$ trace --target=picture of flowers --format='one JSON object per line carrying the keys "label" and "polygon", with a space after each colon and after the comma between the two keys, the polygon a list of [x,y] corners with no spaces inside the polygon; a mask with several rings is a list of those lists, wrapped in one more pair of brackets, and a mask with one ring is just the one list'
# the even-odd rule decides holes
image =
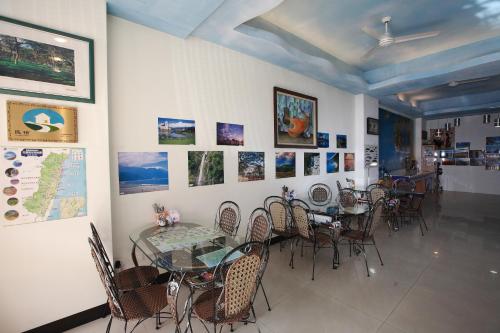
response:
{"label": "picture of flowers", "polygon": [[282,178],[295,177],[296,173],[296,156],[295,152],[276,152],[276,178]]}
{"label": "picture of flowers", "polygon": [[276,87],[274,89],[274,117],[275,147],[315,148],[317,148],[317,98]]}

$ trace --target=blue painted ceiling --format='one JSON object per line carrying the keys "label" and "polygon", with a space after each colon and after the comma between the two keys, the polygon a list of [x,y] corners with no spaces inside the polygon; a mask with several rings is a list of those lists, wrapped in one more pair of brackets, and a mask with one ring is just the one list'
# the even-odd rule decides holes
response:
{"label": "blue painted ceiling", "polygon": [[[432,117],[487,112],[500,106],[500,0],[297,0],[108,0],[108,13],[184,38],[195,36],[250,55],[292,70],[353,93],[364,93],[379,98],[381,105],[397,110],[413,117]],[[441,31],[436,37],[393,45],[379,50],[367,59],[361,57],[378,42],[361,29],[383,32],[382,16],[392,15],[390,27],[395,36],[431,31]],[[482,81],[466,82],[480,78],[489,78]]]}

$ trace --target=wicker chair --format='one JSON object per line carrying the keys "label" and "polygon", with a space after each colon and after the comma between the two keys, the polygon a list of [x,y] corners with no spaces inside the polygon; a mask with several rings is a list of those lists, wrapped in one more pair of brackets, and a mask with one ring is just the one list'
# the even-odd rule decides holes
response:
{"label": "wicker chair", "polygon": [[[298,235],[297,230],[294,225],[291,214],[289,205],[282,200],[278,201],[272,201],[269,205],[269,212],[271,217],[272,225],[272,232],[290,242],[290,250],[291,256],[289,264],[293,270],[294,246],[294,238]],[[282,242],[280,242],[280,252],[282,249]]]}
{"label": "wicker chair", "polygon": [[379,184],[371,184],[366,188],[368,195],[368,200],[370,207],[381,198],[383,198],[387,199],[389,196],[388,190],[386,188]]}
{"label": "wicker chair", "polygon": [[308,192],[309,200],[316,206],[324,206],[328,205],[331,201],[332,197],[332,192],[329,186],[325,184],[321,183],[316,183],[311,186]]}
{"label": "wicker chair", "polygon": [[127,292],[120,292],[114,278],[108,269],[105,260],[101,255],[97,246],[91,238],[88,238],[92,256],[104,287],[106,291],[111,312],[111,316],[107,326],[107,333],[110,331],[113,318],[125,321],[124,331],[127,332],[128,321],[137,320],[132,330],[133,331],[136,327],[147,319],[156,316],[156,327],[159,328],[160,324],[161,315],[160,311],[168,305],[167,292],[167,287],[160,285],[151,285],[131,290]]}
{"label": "wicker chair", "polygon": [[236,236],[238,231],[239,226],[241,219],[241,214],[239,206],[235,202],[231,201],[224,201],[219,206],[215,220],[215,229],[221,231],[226,234],[230,236]]}
{"label": "wicker chair", "polygon": [[309,211],[305,202],[301,200],[296,199],[291,201],[291,206],[292,214],[301,242],[302,240],[301,255],[303,257],[303,252],[304,242],[311,244],[313,251],[313,257],[312,280],[314,280],[315,274],[315,270],[316,256],[320,249],[325,248],[332,248],[333,250],[332,268],[335,268],[336,247],[332,233],[327,234],[319,231],[319,228],[314,228],[309,218]]}
{"label": "wicker chair", "polygon": [[[214,283],[212,288],[199,295],[193,304],[191,313],[195,315],[202,323],[207,331],[209,332],[207,325],[213,325],[214,333],[217,333],[217,326],[231,325],[238,322],[250,323],[249,316],[251,310],[255,320],[251,323],[256,323],[256,318],[252,303],[257,285],[259,272],[261,265],[261,259],[265,256],[263,253],[269,250],[262,242],[250,242],[241,245],[232,250],[223,258],[214,271],[214,281],[223,281],[222,288]],[[233,256],[238,252],[242,255],[238,258],[231,263]]]}
{"label": "wicker chair", "polygon": [[401,207],[400,210],[401,218],[409,218],[411,221],[416,218],[419,220],[419,225],[422,236],[424,236],[423,225],[428,232],[428,228],[422,212],[422,205],[425,197],[425,193],[421,193],[413,192],[408,198],[409,201],[407,206]]}
{"label": "wicker chair", "polygon": [[270,204],[277,201],[282,203],[287,204],[287,202],[283,197],[277,196],[268,196],[264,201],[264,207],[269,213],[270,211]]}
{"label": "wicker chair", "polygon": [[363,230],[350,230],[343,234],[343,239],[347,240],[349,244],[350,250],[350,254],[351,256],[353,246],[359,253],[362,253],[364,257],[366,268],[368,276],[371,276],[368,268],[366,252],[365,251],[365,245],[374,245],[382,266],[383,262],[379,251],[377,247],[375,242],[374,233],[378,225],[382,222],[383,218],[383,214],[385,207],[385,199],[381,198],[375,203],[370,212],[370,215],[366,224]]}
{"label": "wicker chair", "polygon": [[[247,228],[246,239],[247,242],[257,241],[269,246],[271,241],[272,233],[272,225],[270,216],[268,212],[263,208],[256,208],[251,214],[249,219],[249,223]],[[258,281],[257,292],[260,287],[262,291],[266,301],[268,307],[268,311],[271,311],[271,307],[264,288],[262,280],[264,274],[269,260],[269,251],[266,251],[267,257],[261,259],[261,268],[258,277]]]}
{"label": "wicker chair", "polygon": [[150,285],[157,279],[159,272],[157,268],[150,266],[137,266],[115,273],[113,266],[109,258],[94,224],[90,223],[93,241],[96,245],[100,255],[103,259],[108,271],[114,279],[118,289],[123,291],[130,290],[145,286]]}

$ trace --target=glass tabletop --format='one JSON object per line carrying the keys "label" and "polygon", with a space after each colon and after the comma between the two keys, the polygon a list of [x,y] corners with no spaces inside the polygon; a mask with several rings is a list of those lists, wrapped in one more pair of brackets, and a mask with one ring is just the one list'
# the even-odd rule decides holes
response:
{"label": "glass tabletop", "polygon": [[148,225],[132,232],[129,237],[136,247],[158,266],[172,272],[201,272],[213,269],[228,252],[244,242],[243,237],[232,237],[220,232],[215,231],[211,228],[194,223],[178,223],[171,226],[160,227]]}

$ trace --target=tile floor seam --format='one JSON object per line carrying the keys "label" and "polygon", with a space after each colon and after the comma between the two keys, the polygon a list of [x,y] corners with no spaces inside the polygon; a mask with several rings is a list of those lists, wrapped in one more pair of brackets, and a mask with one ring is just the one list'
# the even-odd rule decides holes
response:
{"label": "tile floor seam", "polygon": [[412,290],[414,290],[417,284],[422,277],[425,272],[429,269],[433,262],[433,260],[430,260],[428,264],[426,266],[421,272],[413,284],[402,297],[395,306],[382,323],[377,329],[377,332],[381,329],[384,324],[388,324],[395,327],[404,332],[407,332],[403,330],[403,329],[396,325],[390,323],[388,320],[390,317],[396,310],[404,300],[405,300]]}

